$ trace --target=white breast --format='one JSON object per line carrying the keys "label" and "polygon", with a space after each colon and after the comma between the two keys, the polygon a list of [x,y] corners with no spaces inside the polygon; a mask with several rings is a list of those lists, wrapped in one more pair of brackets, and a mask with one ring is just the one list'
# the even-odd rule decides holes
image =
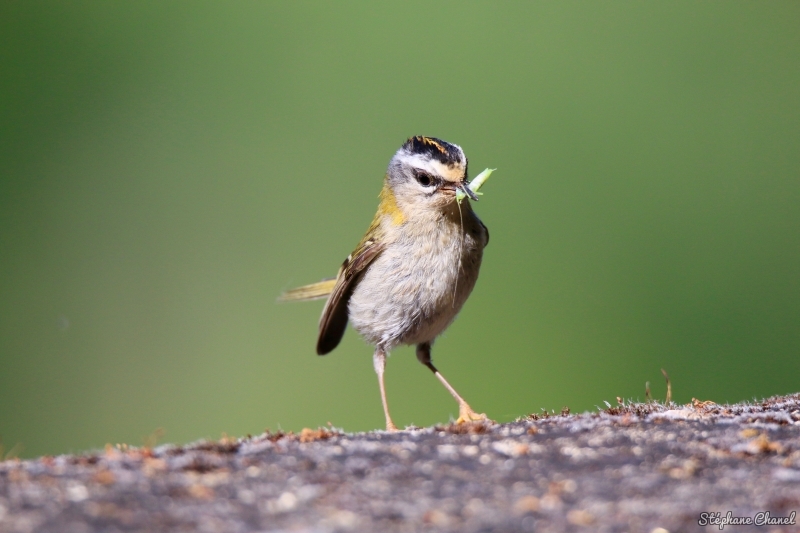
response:
{"label": "white breast", "polygon": [[434,340],[455,318],[475,285],[487,236],[485,230],[470,209],[464,215],[464,222],[442,218],[435,225],[406,223],[396,233],[396,237],[367,269],[355,288],[348,305],[349,317],[356,330],[370,343],[388,350],[399,344],[414,344]]}

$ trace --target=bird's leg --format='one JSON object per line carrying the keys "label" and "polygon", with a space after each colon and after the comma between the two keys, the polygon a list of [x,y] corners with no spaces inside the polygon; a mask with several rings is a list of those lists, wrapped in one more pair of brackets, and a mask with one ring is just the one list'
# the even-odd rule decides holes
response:
{"label": "bird's leg", "polygon": [[387,401],[385,389],[384,376],[386,361],[386,353],[381,347],[376,347],[373,358],[374,366],[376,372],[378,376],[380,391],[386,422],[386,427],[387,431],[397,431],[398,429],[393,422],[390,416]]}
{"label": "bird's leg", "polygon": [[459,417],[455,423],[461,423],[475,421],[490,421],[485,414],[476,413],[469,405],[456,391],[447,381],[432,363],[430,354],[431,350],[431,344],[429,342],[417,344],[416,354],[419,361],[424,365],[429,368],[459,404]]}

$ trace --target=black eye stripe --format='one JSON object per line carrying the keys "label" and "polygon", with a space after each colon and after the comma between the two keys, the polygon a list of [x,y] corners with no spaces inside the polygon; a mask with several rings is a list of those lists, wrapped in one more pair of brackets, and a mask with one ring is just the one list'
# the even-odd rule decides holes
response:
{"label": "black eye stripe", "polygon": [[415,170],[414,175],[419,184],[424,187],[428,187],[436,183],[436,179],[431,175],[423,171]]}

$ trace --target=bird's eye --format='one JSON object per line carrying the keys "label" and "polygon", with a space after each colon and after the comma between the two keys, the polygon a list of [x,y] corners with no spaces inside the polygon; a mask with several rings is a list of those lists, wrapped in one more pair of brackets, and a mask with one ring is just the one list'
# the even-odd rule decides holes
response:
{"label": "bird's eye", "polygon": [[433,178],[428,174],[421,172],[419,172],[414,175],[421,186],[426,187],[430,186],[433,182]]}

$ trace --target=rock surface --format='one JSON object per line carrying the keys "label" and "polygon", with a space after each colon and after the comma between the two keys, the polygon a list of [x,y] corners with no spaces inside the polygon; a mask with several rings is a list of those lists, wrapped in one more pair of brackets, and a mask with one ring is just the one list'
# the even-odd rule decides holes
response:
{"label": "rock surface", "polygon": [[[718,519],[753,520],[751,525],[723,525],[725,531],[796,531],[800,504],[800,393],[750,404],[722,405],[697,401],[687,406],[652,403],[623,404],[597,413],[529,416],[509,424],[454,425],[402,431],[347,434],[328,429],[304,430],[299,434],[267,433],[256,437],[153,448],[108,447],[104,452],[0,463],[0,532],[125,532],[192,531],[233,533],[251,531],[548,531],[637,532],[720,531]],[[771,520],[794,520],[795,524],[755,524],[768,513]],[[701,526],[702,513],[721,513],[707,516],[708,526]]]}

